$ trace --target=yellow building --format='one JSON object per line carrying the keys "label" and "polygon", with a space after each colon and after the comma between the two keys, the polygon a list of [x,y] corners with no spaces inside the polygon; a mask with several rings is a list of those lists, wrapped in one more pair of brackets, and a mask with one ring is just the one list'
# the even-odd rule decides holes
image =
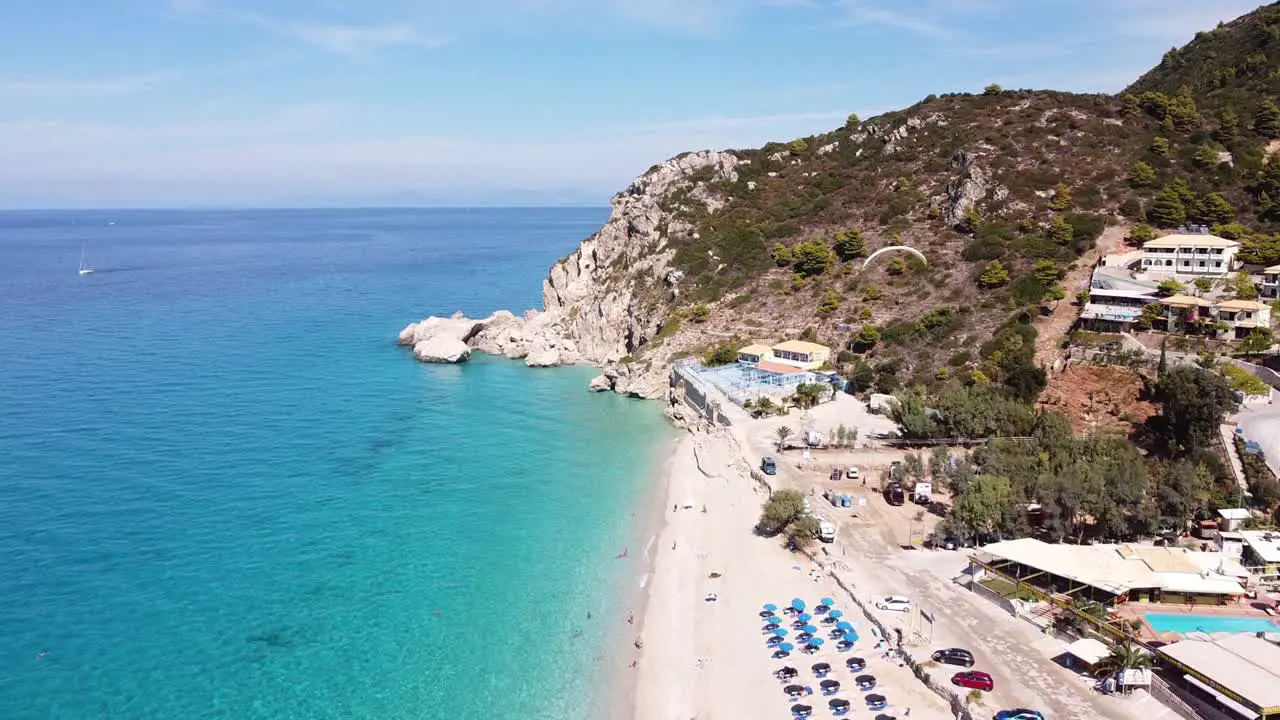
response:
{"label": "yellow building", "polygon": [[828,362],[831,356],[831,348],[815,343],[796,340],[789,340],[774,345],[771,349],[772,361],[778,363],[808,370],[817,370]]}
{"label": "yellow building", "polygon": [[738,362],[750,364],[754,365],[769,359],[771,351],[769,346],[761,344],[752,344],[740,349],[737,354],[737,358]]}

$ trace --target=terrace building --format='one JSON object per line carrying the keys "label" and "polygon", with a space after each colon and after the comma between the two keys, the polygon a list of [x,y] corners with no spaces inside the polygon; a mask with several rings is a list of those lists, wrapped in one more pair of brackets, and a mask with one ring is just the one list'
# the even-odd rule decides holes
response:
{"label": "terrace building", "polygon": [[1237,241],[1206,234],[1172,234],[1143,244],[1140,269],[1145,272],[1160,273],[1171,275],[1222,276],[1232,271],[1240,245]]}
{"label": "terrace building", "polygon": [[1275,299],[1280,297],[1280,265],[1265,268],[1262,272],[1260,279],[1259,288],[1260,296]]}

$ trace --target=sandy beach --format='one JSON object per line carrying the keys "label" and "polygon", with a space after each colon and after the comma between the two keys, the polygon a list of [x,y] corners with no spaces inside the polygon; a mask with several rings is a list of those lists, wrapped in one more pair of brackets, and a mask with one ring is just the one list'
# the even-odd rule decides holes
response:
{"label": "sandy beach", "polygon": [[[636,637],[642,647],[631,650],[636,661],[631,689],[636,720],[687,720],[697,718],[789,717],[791,704],[773,673],[787,663],[801,670],[797,683],[818,688],[809,666],[824,661],[836,668],[832,676],[847,687],[838,695],[854,704],[851,713],[866,712],[861,693],[851,686],[854,675],[844,668],[844,659],[857,655],[867,659],[867,671],[879,677],[879,689],[890,701],[889,711],[902,718],[909,707],[911,718],[951,718],[945,702],[894,661],[882,659],[865,617],[826,573],[814,574],[815,566],[806,556],[785,551],[777,539],[758,538],[752,531],[768,491],[752,478],[747,460],[759,452],[730,427],[685,436],[678,442],[667,468],[662,528],[648,544],[652,571],[643,576],[646,598],[643,619],[636,622]],[[783,605],[798,596],[814,602],[829,595],[857,626],[861,637],[855,651],[837,654],[832,642],[813,657],[797,652],[787,660],[774,660],[765,645],[759,611],[765,602]],[[814,707],[814,717],[832,717],[826,699],[815,693],[802,701]]]}

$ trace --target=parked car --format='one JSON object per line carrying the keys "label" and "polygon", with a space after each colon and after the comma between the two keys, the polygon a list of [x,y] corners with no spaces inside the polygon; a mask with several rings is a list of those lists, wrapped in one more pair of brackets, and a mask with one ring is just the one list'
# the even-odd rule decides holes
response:
{"label": "parked car", "polygon": [[875,602],[875,608],[882,610],[887,610],[904,612],[910,612],[912,609],[912,603],[908,598],[901,596],[887,596]]}
{"label": "parked car", "polygon": [[994,682],[992,677],[988,673],[976,671],[967,671],[956,673],[952,678],[952,684],[966,688],[991,692],[994,688]]}
{"label": "parked car", "polygon": [[997,713],[992,720],[1045,720],[1044,715],[1038,711],[1023,708],[1019,709],[1004,710]]}
{"label": "parked car", "polygon": [[935,652],[931,655],[933,660],[940,663],[961,666],[968,668],[973,666],[975,662],[974,658],[971,652],[965,649],[959,648],[947,648]]}
{"label": "parked car", "polygon": [[954,536],[946,536],[939,541],[935,546],[946,550],[956,550],[959,546],[960,542],[959,539]]}
{"label": "parked car", "polygon": [[777,472],[777,467],[775,459],[767,456],[762,458],[761,465],[761,470],[767,475],[775,475]]}
{"label": "parked car", "polygon": [[885,487],[884,494],[887,504],[894,506],[900,506],[904,504],[905,500],[905,492],[901,484],[896,482],[891,482]]}
{"label": "parked car", "polygon": [[860,479],[860,472],[858,467],[854,466],[849,466],[846,473],[848,479],[852,480],[856,480]]}

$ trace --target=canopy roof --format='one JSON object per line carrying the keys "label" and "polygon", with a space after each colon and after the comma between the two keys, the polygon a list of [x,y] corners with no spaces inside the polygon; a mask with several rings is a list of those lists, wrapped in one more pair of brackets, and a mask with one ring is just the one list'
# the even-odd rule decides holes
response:
{"label": "canopy roof", "polygon": [[1110,650],[1104,643],[1092,638],[1082,638],[1065,646],[1064,651],[1090,665],[1094,665],[1111,654]]}
{"label": "canopy roof", "polygon": [[1200,675],[1243,699],[1247,705],[1263,712],[1280,712],[1280,647],[1250,634],[1244,634],[1223,638],[1212,642],[1184,641],[1161,647],[1159,652],[1185,669]]}

